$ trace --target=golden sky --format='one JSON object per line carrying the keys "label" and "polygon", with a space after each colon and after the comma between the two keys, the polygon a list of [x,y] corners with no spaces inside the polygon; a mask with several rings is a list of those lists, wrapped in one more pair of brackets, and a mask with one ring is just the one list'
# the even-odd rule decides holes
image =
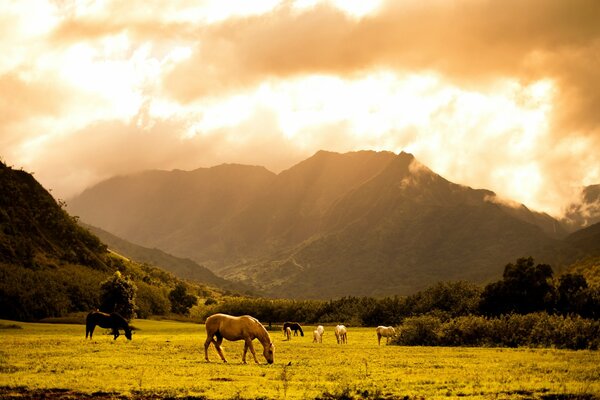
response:
{"label": "golden sky", "polygon": [[6,163],[32,172],[58,198],[68,198],[106,177],[148,169],[191,169],[229,162],[263,165],[277,173],[321,149],[340,152],[367,149],[412,152],[417,159],[452,182],[495,191],[498,195],[557,216],[581,186],[600,182],[600,0],[379,0],[282,1],[272,0],[163,0],[53,0],[10,0],[0,3],[0,155]]}

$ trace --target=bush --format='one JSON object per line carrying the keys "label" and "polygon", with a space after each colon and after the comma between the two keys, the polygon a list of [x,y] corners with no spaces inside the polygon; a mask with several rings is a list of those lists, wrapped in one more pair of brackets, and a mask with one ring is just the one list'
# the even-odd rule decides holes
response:
{"label": "bush", "polygon": [[395,340],[398,344],[407,345],[436,346],[440,344],[440,329],[442,325],[441,320],[437,317],[429,315],[423,315],[423,316],[407,318],[398,330],[398,335]]}
{"label": "bush", "polygon": [[406,345],[482,346],[519,347],[552,347],[566,349],[598,349],[600,342],[600,322],[583,318],[578,316],[570,316],[566,317],[544,313],[523,315],[515,314],[502,316],[498,318],[487,318],[479,316],[468,316],[460,317],[443,322],[439,318],[429,315],[407,318],[398,329],[399,335],[393,340],[393,344]]}

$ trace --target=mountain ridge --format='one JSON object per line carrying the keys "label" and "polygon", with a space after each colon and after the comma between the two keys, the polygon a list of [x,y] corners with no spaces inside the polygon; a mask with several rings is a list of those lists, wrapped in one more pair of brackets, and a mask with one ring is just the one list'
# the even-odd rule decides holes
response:
{"label": "mountain ridge", "polygon": [[[148,247],[157,247],[176,255],[190,258],[224,277],[243,282],[274,296],[313,297],[339,295],[408,294],[440,280],[455,279],[472,279],[480,283],[498,277],[504,264],[522,256],[535,256],[539,261],[565,263],[577,256],[578,251],[559,240],[567,234],[551,216],[532,211],[523,205],[512,207],[496,197],[492,191],[472,188],[450,182],[420,163],[412,154],[368,151],[343,153],[320,151],[307,159],[278,174],[243,169],[241,165],[230,165],[231,171],[238,169],[243,172],[230,174],[228,180],[213,179],[212,189],[235,198],[235,206],[198,200],[188,200],[194,209],[180,209],[179,222],[164,218],[156,207],[149,213],[143,193],[134,193],[135,203],[146,215],[157,214],[162,230],[152,228],[152,224],[138,220],[126,209],[117,212],[122,225],[139,226],[144,232],[125,238]],[[88,207],[81,198],[75,198],[69,206],[86,222],[108,230],[101,219],[89,221]],[[190,193],[186,187],[153,182],[156,196],[174,192],[184,197]],[[118,187],[100,196],[106,199],[120,197]],[[197,183],[207,197],[214,195],[205,183]],[[178,172],[182,181],[186,182],[191,173]],[[105,207],[119,210],[118,201]],[[134,177],[129,177],[132,187],[139,186]],[[175,208],[185,203],[170,202],[169,206]],[[88,191],[88,195],[103,187],[98,185]],[[254,186],[246,181],[249,176],[258,184]],[[336,282],[336,287],[327,287],[326,282]],[[216,213],[218,218],[207,218],[210,213]],[[175,215],[168,208],[165,215]],[[238,185],[245,185],[238,194]]]}

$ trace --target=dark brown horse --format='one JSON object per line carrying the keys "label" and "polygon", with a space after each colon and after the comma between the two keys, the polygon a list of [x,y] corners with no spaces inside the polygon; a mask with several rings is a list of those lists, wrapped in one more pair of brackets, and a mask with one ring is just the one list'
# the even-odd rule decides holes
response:
{"label": "dark brown horse", "polygon": [[304,334],[302,328],[299,323],[295,322],[285,322],[283,325],[283,331],[285,332],[288,327],[293,331],[295,336],[297,336],[298,331],[300,331],[300,335],[303,336],[304,336]]}
{"label": "dark brown horse", "polygon": [[119,335],[119,329],[123,329],[125,332],[125,336],[128,340],[132,340],[132,334],[130,326],[122,316],[114,312],[109,314],[97,311],[91,311],[86,318],[86,340],[88,337],[91,339],[96,326],[100,326],[102,328],[107,328],[112,329],[112,333],[114,336],[115,341]]}

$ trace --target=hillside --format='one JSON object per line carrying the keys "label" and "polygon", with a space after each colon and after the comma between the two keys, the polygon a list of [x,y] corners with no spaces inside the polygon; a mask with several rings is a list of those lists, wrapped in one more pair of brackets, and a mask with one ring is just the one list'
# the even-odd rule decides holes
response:
{"label": "hillside", "polygon": [[222,165],[212,168],[202,168],[192,171],[148,171],[132,176],[115,177],[99,184],[85,191],[79,196],[69,201],[68,209],[73,214],[81,216],[84,222],[103,229],[117,236],[149,248],[158,248],[175,255],[192,258],[202,264],[204,260],[192,251],[201,243],[204,249],[216,248],[215,253],[225,257],[229,249],[224,248],[219,227],[240,211],[272,182],[275,175],[264,168],[239,165]]}
{"label": "hillside", "polygon": [[152,249],[137,245],[116,236],[102,229],[89,225],[81,224],[87,229],[95,235],[112,250],[137,262],[151,265],[170,272],[178,277],[214,286],[223,289],[232,290],[236,292],[251,294],[251,288],[239,283],[228,281],[216,275],[211,271],[189,259],[176,257],[155,248]]}
{"label": "hillside", "polygon": [[[99,306],[101,283],[117,271],[132,279],[137,287],[138,316],[170,313],[168,292],[181,281],[171,274],[154,267],[136,264],[109,253],[106,245],[86,229],[80,226],[28,172],[10,168],[0,161],[0,264],[0,318],[18,320],[37,320],[48,317],[58,317],[77,312],[86,312]],[[191,290],[200,295],[212,295],[212,290],[201,285],[187,285]]]}
{"label": "hillside", "polygon": [[[422,165],[411,154],[367,151],[342,154],[320,151],[308,159],[277,175],[257,167],[230,165],[192,171],[157,171],[109,180],[89,189],[70,202],[70,209],[85,221],[148,247],[157,247],[170,253],[189,258],[226,278],[243,282],[274,296],[315,297],[360,295],[409,294],[441,280],[462,279],[485,282],[499,277],[505,264],[519,257],[532,256],[541,261],[565,266],[578,257],[579,252],[559,239],[567,235],[558,222],[547,215],[533,212],[522,205],[511,207],[498,200],[493,192],[474,189],[449,182]],[[202,188],[195,197],[190,197],[190,187]],[[226,201],[214,202],[215,197],[223,197]],[[222,170],[230,171],[223,180]]]}
{"label": "hillside", "polygon": [[591,285],[600,286],[600,223],[595,224],[580,230],[568,236],[565,240],[573,246],[578,249],[586,255],[574,263],[568,268],[567,272],[579,273],[585,276],[587,280]]}

